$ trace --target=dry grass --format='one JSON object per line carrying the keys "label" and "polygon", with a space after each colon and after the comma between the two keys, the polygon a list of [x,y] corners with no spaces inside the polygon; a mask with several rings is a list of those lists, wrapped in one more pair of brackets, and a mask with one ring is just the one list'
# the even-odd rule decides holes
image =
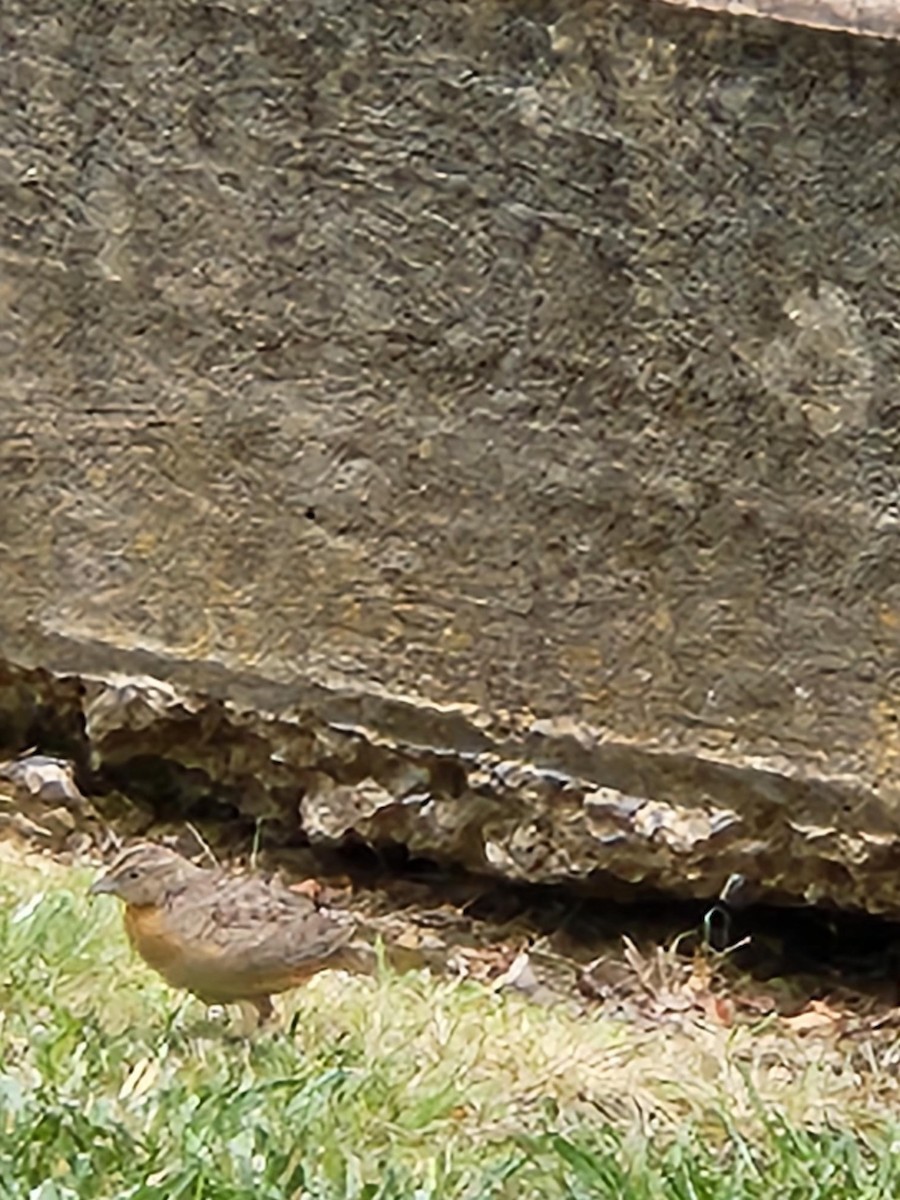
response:
{"label": "dry grass", "polygon": [[[45,1200],[94,1196],[268,1196],[398,1196],[764,1195],[769,1177],[791,1183],[793,1196],[875,1196],[895,1155],[892,1128],[899,1098],[894,1048],[833,1034],[798,1034],[777,1021],[727,1028],[701,1017],[645,1029],[541,1006],[470,982],[383,971],[375,979],[323,974],[284,1004],[284,1032],[236,1042],[192,1000],[176,997],[126,948],[115,903],[84,897],[90,874],[0,848],[0,1002],[0,1137],[10,1166],[0,1166],[0,1195]],[[691,1187],[672,1191],[681,1171]]]}

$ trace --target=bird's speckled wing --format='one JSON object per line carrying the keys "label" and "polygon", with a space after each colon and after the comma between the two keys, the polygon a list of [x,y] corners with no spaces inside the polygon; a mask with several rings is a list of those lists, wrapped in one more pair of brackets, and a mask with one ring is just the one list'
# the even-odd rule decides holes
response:
{"label": "bird's speckled wing", "polygon": [[184,943],[204,946],[241,973],[265,975],[325,961],[343,947],[353,935],[355,922],[348,914],[335,910],[319,909],[312,900],[277,883],[268,883],[260,878],[231,876],[216,873],[214,877],[190,888],[172,904],[170,915],[172,929]]}

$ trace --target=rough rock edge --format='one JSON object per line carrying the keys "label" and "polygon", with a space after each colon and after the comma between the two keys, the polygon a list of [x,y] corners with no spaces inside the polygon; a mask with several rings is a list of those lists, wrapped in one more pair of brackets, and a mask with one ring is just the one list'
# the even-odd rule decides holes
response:
{"label": "rough rock edge", "polygon": [[378,846],[403,845],[412,854],[515,880],[575,884],[599,895],[633,894],[633,888],[667,892],[678,898],[714,896],[731,873],[740,872],[774,899],[815,902],[888,914],[900,914],[900,893],[895,866],[900,829],[883,804],[856,781],[824,777],[772,759],[737,762],[609,739],[587,730],[530,720],[489,723],[477,715],[321,683],[285,684],[209,662],[178,662],[145,650],[125,650],[43,634],[6,661],[6,707],[30,688],[40,694],[43,712],[79,704],[91,770],[129,795],[150,761],[173,763],[182,774],[186,818],[194,791],[221,797],[223,819],[263,820],[270,845],[306,837],[316,845],[339,845],[348,838]]}
{"label": "rough rock edge", "polygon": [[726,13],[731,15],[766,19],[831,31],[847,32],[860,36],[896,40],[900,39],[900,7],[895,0],[664,0],[679,7]]}

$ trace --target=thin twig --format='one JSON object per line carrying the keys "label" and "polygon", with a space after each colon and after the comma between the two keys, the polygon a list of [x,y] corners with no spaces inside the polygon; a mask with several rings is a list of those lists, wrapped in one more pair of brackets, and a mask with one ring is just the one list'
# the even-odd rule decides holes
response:
{"label": "thin twig", "polygon": [[262,826],[265,819],[264,817],[257,817],[256,822],[250,861],[251,870],[256,871],[257,867],[257,860],[261,837]]}
{"label": "thin twig", "polygon": [[207,856],[212,860],[213,864],[217,867],[221,865],[214,852],[208,843],[193,823],[186,821],[185,825],[192,833]]}

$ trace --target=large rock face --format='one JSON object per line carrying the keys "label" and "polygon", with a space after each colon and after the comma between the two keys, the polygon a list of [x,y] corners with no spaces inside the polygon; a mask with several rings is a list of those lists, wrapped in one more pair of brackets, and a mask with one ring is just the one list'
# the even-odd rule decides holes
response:
{"label": "large rock face", "polygon": [[[900,151],[900,46],[653,3],[423,0],[416,5],[345,0],[132,5],[7,2],[3,7],[1,342],[3,346],[0,649],[9,663],[100,680],[133,668],[307,731],[285,817],[329,838],[348,826],[533,878],[603,873],[708,893],[734,868],[794,894],[895,909],[900,589]],[[208,745],[203,759],[213,780],[226,770]],[[21,679],[3,693],[19,704]]]}

